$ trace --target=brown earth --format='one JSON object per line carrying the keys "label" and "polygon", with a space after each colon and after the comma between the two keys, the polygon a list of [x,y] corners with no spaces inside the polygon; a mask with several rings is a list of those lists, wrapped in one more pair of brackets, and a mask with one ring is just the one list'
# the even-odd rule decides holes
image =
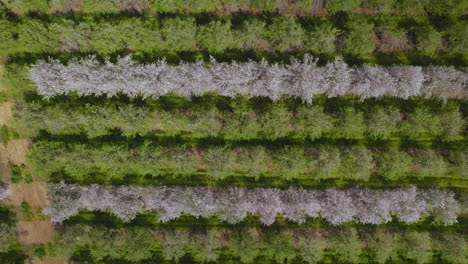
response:
{"label": "brown earth", "polygon": [[[27,202],[33,208],[43,208],[48,205],[46,180],[33,176],[33,182],[29,184],[22,182],[18,184],[10,184],[11,194],[9,198],[8,204],[13,205],[15,209],[14,210],[17,216],[17,230],[19,241],[26,253],[33,253],[32,244],[51,242],[54,232],[54,227],[48,219],[37,219],[36,215],[32,220],[26,221],[25,217],[21,208],[21,202]],[[4,175],[8,179],[10,171],[9,166],[11,164],[17,165],[26,164],[25,159],[29,142],[30,141],[23,137],[19,139],[11,139],[6,146],[0,143],[0,175]],[[0,104],[0,127],[4,125],[11,126],[9,121],[12,119],[12,111],[14,104],[10,96],[9,102]],[[32,258],[27,261],[33,264],[62,264],[67,262],[63,260],[54,258],[47,258],[42,261],[36,258]],[[0,62],[0,77],[3,72],[3,67]],[[0,85],[0,91],[6,89]]]}

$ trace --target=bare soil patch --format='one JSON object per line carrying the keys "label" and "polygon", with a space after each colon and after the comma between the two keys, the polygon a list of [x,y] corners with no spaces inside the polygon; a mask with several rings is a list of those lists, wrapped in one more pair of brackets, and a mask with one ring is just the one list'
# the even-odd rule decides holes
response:
{"label": "bare soil patch", "polygon": [[[21,203],[26,202],[33,208],[43,208],[48,205],[47,194],[47,188],[46,181],[33,176],[33,182],[28,184],[22,182],[18,184],[10,184],[11,192],[9,199],[9,204],[13,205],[18,216],[17,229],[20,243],[24,246],[39,243],[47,243],[52,239],[54,227],[48,219],[34,219],[26,222],[22,214]],[[18,139],[11,139],[6,146],[0,145],[0,164],[1,174],[8,178],[10,173],[9,164],[21,165],[26,163],[25,159],[29,142],[25,137]],[[8,125],[12,117],[12,111],[14,104],[10,96],[9,102],[0,104],[0,127],[4,124]],[[0,77],[3,72],[3,67],[0,63]],[[0,86],[0,91],[5,88]],[[46,263],[53,263],[51,262],[43,262]]]}

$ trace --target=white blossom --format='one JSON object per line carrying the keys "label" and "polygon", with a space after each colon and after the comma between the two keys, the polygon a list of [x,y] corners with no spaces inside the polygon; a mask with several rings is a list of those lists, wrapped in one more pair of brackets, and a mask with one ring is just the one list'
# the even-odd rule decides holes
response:
{"label": "white blossom", "polygon": [[436,190],[419,190],[414,187],[405,189],[387,190],[374,190],[354,188],[341,190],[329,189],[324,191],[293,188],[286,190],[271,188],[245,189],[234,187],[230,188],[216,187],[144,187],[125,186],[117,187],[92,185],[88,187],[61,183],[50,186],[49,192],[51,204],[44,210],[45,214],[50,216],[53,222],[61,222],[71,216],[77,214],[80,209],[109,212],[127,222],[132,220],[138,212],[151,211],[156,212],[159,221],[165,222],[178,218],[183,213],[192,215],[196,217],[209,217],[215,215],[227,222],[233,224],[240,222],[250,213],[258,215],[262,224],[269,225],[274,223],[277,216],[281,215],[293,222],[304,223],[307,216],[314,217],[322,217],[334,225],[338,225],[353,221],[365,224],[380,224],[392,221],[392,215],[406,223],[413,223],[421,220],[428,216],[434,216],[436,222],[448,225],[456,223],[459,212],[459,204],[454,198],[453,193]]}
{"label": "white blossom", "polygon": [[279,64],[268,65],[265,59],[259,62],[250,61],[243,63],[234,62],[230,63],[217,62],[213,57],[208,65],[201,61],[193,63],[184,63],[174,66],[168,65],[163,59],[154,63],[140,64],[133,61],[130,56],[119,58],[115,64],[107,60],[102,65],[92,56],[81,60],[73,59],[65,65],[56,60],[45,61],[41,59],[30,68],[30,77],[40,94],[47,97],[75,92],[81,95],[106,95],[110,97],[120,93],[133,97],[157,97],[171,93],[187,97],[209,93],[215,93],[226,96],[233,97],[239,94],[253,96],[264,96],[276,100],[282,97],[297,97],[310,103],[313,95],[324,94],[329,96],[348,95],[355,95],[362,98],[388,96],[406,98],[410,96],[435,96],[447,98],[466,98],[468,76],[464,69],[458,70],[452,67],[388,66],[366,66],[351,68],[340,58],[321,67],[317,66],[313,57],[306,55],[303,60],[292,59],[291,65]]}
{"label": "white blossom", "polygon": [[10,194],[10,190],[8,184],[1,181],[0,182],[0,203],[3,199],[4,201]]}

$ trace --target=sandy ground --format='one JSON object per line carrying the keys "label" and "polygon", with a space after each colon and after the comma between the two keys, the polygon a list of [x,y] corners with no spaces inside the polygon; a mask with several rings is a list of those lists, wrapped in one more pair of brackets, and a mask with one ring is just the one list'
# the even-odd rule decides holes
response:
{"label": "sandy ground", "polygon": [[[17,217],[17,229],[19,240],[26,252],[32,253],[32,245],[39,243],[46,243],[51,241],[54,231],[54,227],[48,219],[44,220],[36,219],[37,217],[31,221],[25,221],[21,208],[21,204],[24,200],[33,208],[43,208],[48,205],[47,194],[47,188],[46,181],[33,176],[33,183],[27,184],[23,181],[18,184],[10,184],[11,194],[8,203],[14,206]],[[11,139],[6,146],[0,143],[0,174],[8,179],[10,173],[9,164],[21,165],[26,163],[25,159],[29,142],[27,138],[21,138],[17,140]],[[0,127],[4,125],[10,126],[9,121],[12,117],[13,102],[10,101],[5,103],[0,103]],[[67,262],[63,260],[54,258],[48,258],[41,260],[33,258],[26,261],[32,264],[62,264]],[[4,68],[0,63],[0,77]],[[5,89],[0,86],[0,90]]]}

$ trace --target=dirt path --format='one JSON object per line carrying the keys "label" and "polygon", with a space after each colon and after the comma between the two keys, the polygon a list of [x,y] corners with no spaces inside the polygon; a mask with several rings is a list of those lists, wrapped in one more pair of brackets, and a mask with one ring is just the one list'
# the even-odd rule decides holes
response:
{"label": "dirt path", "polygon": [[[27,183],[23,180],[17,184],[10,184],[11,191],[11,195],[8,203],[14,206],[17,217],[17,229],[19,240],[25,251],[31,255],[34,244],[51,242],[54,230],[54,227],[48,219],[44,217],[38,212],[48,204],[47,195],[47,189],[46,180],[37,178],[32,174],[33,183]],[[13,139],[12,137],[6,146],[0,143],[0,165],[1,175],[10,175],[10,171],[9,164],[16,165],[26,164],[25,158],[29,142],[27,138]],[[14,105],[11,96],[8,102],[0,103],[0,127],[4,125],[11,127],[10,121],[12,117],[12,110]],[[43,261],[33,258],[29,263],[66,263],[56,259],[44,259]],[[28,217],[24,214],[24,209],[20,206],[25,201],[31,208],[34,218]],[[0,76],[2,76],[3,70],[3,66],[0,60]],[[0,84],[0,91],[5,90]]]}

